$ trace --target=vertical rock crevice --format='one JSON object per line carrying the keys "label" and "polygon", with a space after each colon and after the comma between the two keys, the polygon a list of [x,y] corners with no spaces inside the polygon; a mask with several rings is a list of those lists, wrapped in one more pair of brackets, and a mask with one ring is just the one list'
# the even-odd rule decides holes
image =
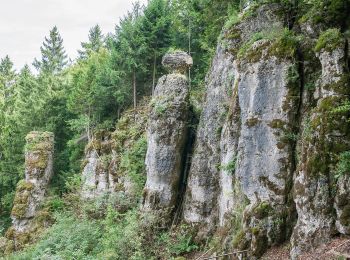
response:
{"label": "vertical rock crevice", "polygon": [[[336,108],[341,106],[348,102],[349,98],[348,78],[346,64],[345,43],[342,39],[337,46],[344,46],[330,49],[323,48],[315,54],[321,63],[322,73],[316,84],[314,95],[316,102],[316,106],[310,110],[310,112],[304,115],[309,120],[304,120],[305,124],[301,142],[300,161],[295,175],[294,188],[294,198],[298,214],[298,219],[294,229],[291,241],[292,245],[291,255],[294,260],[302,253],[329,241],[336,232],[335,222],[337,223],[333,209],[333,201],[335,181],[335,170],[339,154],[349,150],[349,124],[345,123],[347,111],[337,111]],[[344,230],[338,227],[338,232],[343,233]],[[341,185],[339,190],[342,190]]]}

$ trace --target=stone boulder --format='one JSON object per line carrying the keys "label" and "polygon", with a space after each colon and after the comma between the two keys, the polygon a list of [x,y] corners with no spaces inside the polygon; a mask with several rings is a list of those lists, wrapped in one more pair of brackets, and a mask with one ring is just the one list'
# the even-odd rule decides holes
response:
{"label": "stone boulder", "polygon": [[172,51],[174,52],[169,52],[165,54],[162,60],[162,65],[171,73],[176,73],[185,74],[188,69],[193,65],[193,61],[192,57],[185,52],[183,51]]}

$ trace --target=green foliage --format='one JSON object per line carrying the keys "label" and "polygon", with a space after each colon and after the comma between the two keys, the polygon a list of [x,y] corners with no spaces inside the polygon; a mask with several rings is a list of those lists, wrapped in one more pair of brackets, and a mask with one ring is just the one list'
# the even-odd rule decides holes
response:
{"label": "green foliage", "polygon": [[232,12],[229,16],[224,26],[225,29],[229,29],[240,21],[242,19],[240,19],[238,11],[235,9],[234,8]]}
{"label": "green foliage", "polygon": [[88,37],[89,41],[87,42],[82,42],[81,45],[83,49],[78,51],[80,59],[84,59],[89,57],[89,56],[95,52],[99,52],[104,46],[104,37],[102,33],[101,29],[98,24],[97,24],[89,30],[89,34]]}
{"label": "green foliage", "polygon": [[350,151],[345,151],[339,155],[339,159],[336,168],[336,178],[337,178],[346,174],[350,174]]}
{"label": "green foliage", "polygon": [[122,154],[120,166],[122,171],[131,178],[132,182],[136,185],[136,196],[139,197],[143,189],[146,179],[145,166],[144,162],[147,150],[147,141],[145,137],[141,136],[134,144],[130,149],[128,149]]}
{"label": "green foliage", "polygon": [[23,259],[95,259],[92,257],[98,250],[97,245],[101,236],[101,227],[99,223],[92,220],[82,219],[78,219],[73,216],[62,214],[56,214],[55,218],[56,222],[53,226],[49,228],[40,241],[32,247],[9,258],[18,260]]}
{"label": "green foliage", "polygon": [[221,170],[223,170],[229,173],[233,174],[235,170],[236,166],[237,159],[236,157],[231,160],[225,165],[222,165],[218,168]]}
{"label": "green foliage", "polygon": [[334,114],[340,113],[344,114],[345,113],[350,112],[350,101],[345,101],[345,103],[344,101],[342,105],[341,103],[341,105],[334,108],[333,108],[331,112]]}
{"label": "green foliage", "polygon": [[[285,58],[295,59],[296,52],[298,43],[300,39],[293,32],[286,28],[281,29],[277,28],[273,28],[267,31],[263,31],[256,33],[251,36],[250,40],[242,45],[238,52],[238,58],[243,58],[247,59],[252,62],[258,61],[261,57],[262,53],[261,54],[262,50],[267,48],[268,52],[268,56],[274,56],[278,58],[287,59]],[[264,44],[253,50],[252,45],[256,42],[263,39],[268,41]]]}
{"label": "green foliage", "polygon": [[37,70],[41,73],[54,74],[60,73],[67,64],[67,56],[63,46],[63,40],[60,35],[57,27],[55,25],[51,30],[48,38],[45,37],[45,41],[43,42],[43,46],[40,48],[42,56],[40,60],[35,59],[33,64]]}
{"label": "green foliage", "polygon": [[329,26],[336,26],[343,27],[349,25],[347,20],[347,16],[349,12],[350,8],[350,0],[322,0],[324,1],[316,0],[303,0],[299,2],[299,16],[301,16],[299,23],[304,23],[310,21],[315,24],[323,24]]}
{"label": "green foliage", "polygon": [[106,119],[106,115],[111,116],[109,113],[115,111],[114,107],[122,107],[124,106],[123,102],[118,103],[117,100],[123,100],[123,97],[115,98],[115,95],[119,94],[124,95],[125,91],[122,90],[118,93],[118,87],[119,73],[110,67],[111,55],[106,49],[100,49],[100,51],[90,53],[86,59],[82,60],[73,66],[70,71],[71,85],[69,89],[67,106],[69,110],[77,116],[69,121],[72,130],[79,134],[88,134],[89,139],[91,139],[93,130],[102,122]]}
{"label": "green foliage", "polygon": [[185,253],[189,253],[199,248],[198,247],[198,246],[193,243],[193,239],[189,231],[190,230],[188,226],[184,225],[177,227],[177,229],[174,233],[169,232],[165,232],[160,234],[157,242],[165,248],[167,249],[168,254],[169,254],[173,256],[179,256],[185,254]]}
{"label": "green foliage", "polygon": [[323,49],[326,51],[332,51],[337,48],[343,48],[342,44],[344,41],[341,33],[339,29],[333,28],[332,28],[325,31],[320,35],[318,40],[314,49],[317,53]]}

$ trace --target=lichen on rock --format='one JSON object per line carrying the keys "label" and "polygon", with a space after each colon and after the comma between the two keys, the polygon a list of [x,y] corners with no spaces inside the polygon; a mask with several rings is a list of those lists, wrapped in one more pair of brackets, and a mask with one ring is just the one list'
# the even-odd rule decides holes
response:
{"label": "lichen on rock", "polygon": [[163,64],[173,69],[173,73],[164,76],[160,78],[154,92],[153,100],[151,102],[152,106],[147,133],[147,142],[148,140],[146,159],[147,181],[144,188],[142,209],[145,211],[161,209],[171,211],[176,206],[182,173],[185,147],[187,139],[189,112],[189,91],[187,78],[183,75],[178,73],[184,68],[183,64],[189,64],[188,60],[193,59],[185,53],[176,52],[173,54],[166,54],[163,60]]}
{"label": "lichen on rock", "polygon": [[[346,112],[336,111],[335,109],[348,100],[349,87],[346,94],[344,91],[348,83],[341,80],[346,74],[345,51],[345,46],[338,46],[335,49],[319,48],[321,52],[317,53],[322,65],[322,75],[317,82],[317,87],[314,92],[314,97],[317,101],[316,106],[305,116],[310,118],[310,131],[302,136],[301,149],[301,160],[296,171],[294,185],[294,199],[298,213],[298,220],[293,232],[291,240],[292,247],[291,254],[292,258],[296,259],[299,254],[312,249],[320,245],[329,241],[336,232],[336,225],[339,233],[346,233],[346,226],[341,226],[341,211],[338,204],[343,193],[343,188],[346,183],[346,179],[339,179],[338,186],[335,182],[334,170],[337,160],[338,154],[350,149],[350,144],[349,140],[350,134],[349,124],[343,121],[347,118]],[[338,210],[338,216],[335,220],[333,212],[333,198],[332,193],[335,186],[338,191],[335,203]],[[339,81],[346,85],[339,88]]]}
{"label": "lichen on rock", "polygon": [[174,51],[171,51],[164,55],[164,56],[162,60],[162,65],[171,73],[177,73],[184,74],[193,64],[193,62],[192,57],[185,52],[183,51],[178,50]]}
{"label": "lichen on rock", "polygon": [[13,208],[11,213],[12,225],[6,233],[6,237],[8,241],[5,252],[9,253],[13,250],[18,250],[31,241],[31,234],[35,233],[33,229],[37,230],[35,219],[44,200],[48,186],[53,174],[53,163],[54,141],[54,137],[53,133],[47,132],[30,132],[25,139],[27,140],[25,155],[25,179],[20,181],[17,185]]}

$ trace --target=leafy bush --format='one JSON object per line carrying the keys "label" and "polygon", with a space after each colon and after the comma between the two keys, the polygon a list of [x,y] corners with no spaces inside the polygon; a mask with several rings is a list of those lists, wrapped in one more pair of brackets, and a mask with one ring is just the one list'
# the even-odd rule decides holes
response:
{"label": "leafy bush", "polygon": [[100,240],[102,251],[99,255],[99,258],[104,259],[141,259],[147,259],[144,252],[148,248],[144,248],[142,244],[143,240],[142,231],[139,226],[138,215],[136,211],[130,211],[123,215],[114,210],[109,208],[106,218],[103,222],[104,226],[104,230],[103,235]]}
{"label": "leafy bush", "polygon": [[57,214],[55,217],[57,222],[52,227],[48,229],[46,233],[43,237],[34,247],[30,248],[19,254],[14,255],[9,259],[85,259],[93,259],[92,257],[98,249],[96,246],[101,236],[101,227],[99,223],[91,220],[74,218],[74,216],[63,214]]}

